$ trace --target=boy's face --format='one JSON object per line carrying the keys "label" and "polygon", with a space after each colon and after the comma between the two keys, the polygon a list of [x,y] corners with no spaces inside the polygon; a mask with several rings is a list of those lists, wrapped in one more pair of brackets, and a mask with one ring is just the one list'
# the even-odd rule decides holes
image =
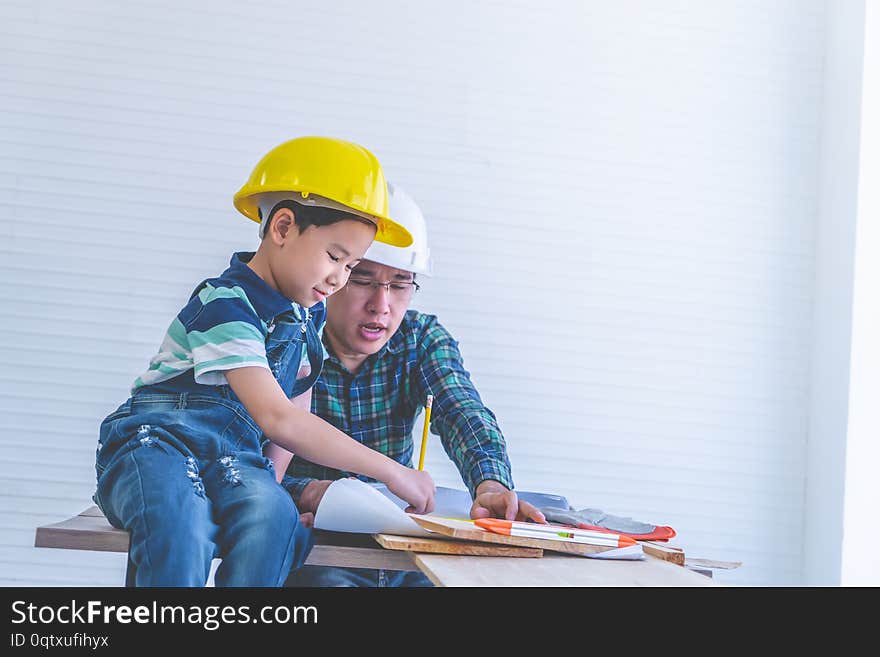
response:
{"label": "boy's face", "polygon": [[272,234],[267,236],[277,248],[272,249],[270,261],[273,279],[278,290],[286,297],[305,307],[310,307],[342,288],[346,283],[352,268],[356,266],[375,237],[375,228],[356,220],[345,220],[326,226],[309,226],[301,234],[294,224],[292,214],[289,210],[283,209],[277,212],[270,230]]}

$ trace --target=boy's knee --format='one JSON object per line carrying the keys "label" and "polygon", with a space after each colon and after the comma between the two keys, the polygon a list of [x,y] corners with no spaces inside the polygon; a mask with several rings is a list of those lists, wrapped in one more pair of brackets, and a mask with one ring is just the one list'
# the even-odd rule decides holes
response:
{"label": "boy's knee", "polygon": [[290,495],[282,488],[276,485],[274,488],[270,488],[255,502],[259,509],[259,513],[268,518],[280,520],[286,518],[293,522],[299,523],[299,512],[297,507]]}
{"label": "boy's knee", "polygon": [[297,507],[288,493],[276,483],[272,481],[272,485],[242,486],[241,489],[246,489],[247,494],[241,496],[234,505],[236,514],[250,525],[257,525],[267,523],[272,526],[282,523],[285,527],[288,523],[299,522],[299,513]]}

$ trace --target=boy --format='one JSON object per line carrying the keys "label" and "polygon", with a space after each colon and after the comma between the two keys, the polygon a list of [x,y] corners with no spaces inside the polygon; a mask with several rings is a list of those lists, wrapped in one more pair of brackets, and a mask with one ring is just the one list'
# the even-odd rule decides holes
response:
{"label": "boy", "polygon": [[[272,460],[261,455],[265,446],[284,471],[293,451],[312,461],[377,478],[419,513],[432,511],[434,486],[430,476],[402,465],[362,445],[292,401],[308,391],[321,370],[324,355],[318,332],[325,318],[324,299],[342,286],[374,238],[406,246],[413,240],[407,231],[387,218],[387,188],[381,167],[372,153],[355,144],[336,139],[308,137],[287,141],[265,155],[234,199],[235,207],[260,225],[261,242],[256,253],[234,253],[230,267],[219,276],[202,282],[172,323],[148,370],[134,382],[130,398],[102,422],[96,459],[97,485],[95,500],[113,525],[131,531],[129,580],[138,586],[204,586],[215,554],[223,559],[214,579],[218,586],[281,586],[291,568],[302,566],[311,547],[311,532],[299,523],[299,514],[290,496],[276,482]],[[305,379],[295,378],[305,357],[311,366]]]}

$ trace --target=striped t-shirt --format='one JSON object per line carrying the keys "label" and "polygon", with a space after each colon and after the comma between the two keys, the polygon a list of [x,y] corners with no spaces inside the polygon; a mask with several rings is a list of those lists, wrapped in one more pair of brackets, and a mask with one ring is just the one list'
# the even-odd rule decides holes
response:
{"label": "striped t-shirt", "polygon": [[[226,385],[225,371],[245,366],[269,367],[265,347],[270,321],[279,314],[292,310],[298,319],[308,318],[311,313],[272,288],[246,265],[253,253],[235,253],[231,259],[230,266],[220,277],[206,280],[171,323],[157,353],[151,360],[148,370],[139,376],[132,385],[132,392],[144,386],[166,381],[192,369],[195,383],[207,385]],[[308,364],[308,354],[303,349],[303,361]],[[323,319],[325,313],[316,313]]]}

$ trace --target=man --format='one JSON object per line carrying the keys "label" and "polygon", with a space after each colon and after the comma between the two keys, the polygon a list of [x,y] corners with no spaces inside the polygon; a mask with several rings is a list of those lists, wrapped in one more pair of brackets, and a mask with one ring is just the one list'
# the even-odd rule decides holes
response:
{"label": "man", "polygon": [[[435,316],[407,309],[418,287],[417,276],[432,274],[425,221],[417,205],[405,192],[389,183],[389,215],[409,230],[415,241],[406,249],[373,242],[344,288],[327,299],[327,319],[322,338],[328,352],[321,375],[312,389],[312,411],[355,439],[401,463],[411,466],[413,457],[413,428],[429,393],[434,397],[431,418],[431,431],[439,436],[446,452],[457,467],[473,499],[471,518],[494,517],[544,522],[544,515],[531,504],[516,497],[504,439],[494,415],[483,403],[465,368],[457,343]],[[420,572],[389,571],[313,566],[305,566],[289,575],[287,586],[431,586],[430,581]],[[334,479],[352,475],[313,464],[295,456],[283,481],[308,523],[308,514],[315,512],[325,491]]]}

